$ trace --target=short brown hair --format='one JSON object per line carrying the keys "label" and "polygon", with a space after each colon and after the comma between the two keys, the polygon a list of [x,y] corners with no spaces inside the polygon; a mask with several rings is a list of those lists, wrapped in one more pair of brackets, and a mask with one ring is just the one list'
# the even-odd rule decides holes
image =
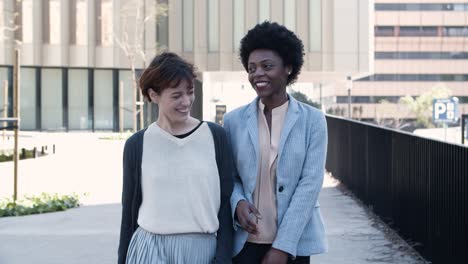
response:
{"label": "short brown hair", "polygon": [[185,80],[191,83],[196,76],[194,66],[190,63],[186,61],[176,54],[171,52],[164,52],[154,58],[148,67],[144,71],[139,80],[140,88],[144,97],[151,101],[148,93],[148,89],[153,89],[158,95],[166,88],[178,86],[181,81]]}

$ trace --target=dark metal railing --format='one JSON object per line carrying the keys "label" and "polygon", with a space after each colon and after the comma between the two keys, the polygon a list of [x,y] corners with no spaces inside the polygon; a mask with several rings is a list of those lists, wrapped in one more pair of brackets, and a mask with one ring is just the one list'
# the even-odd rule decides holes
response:
{"label": "dark metal railing", "polygon": [[420,137],[407,133],[332,116],[327,116],[329,138],[326,168],[384,221],[395,230],[427,260],[437,263],[468,263],[468,147]]}

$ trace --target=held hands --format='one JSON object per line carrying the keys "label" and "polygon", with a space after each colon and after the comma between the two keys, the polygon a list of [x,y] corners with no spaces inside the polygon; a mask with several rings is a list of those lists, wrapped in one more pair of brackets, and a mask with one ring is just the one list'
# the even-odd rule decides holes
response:
{"label": "held hands", "polygon": [[[244,200],[238,202],[236,209],[236,215],[241,227],[249,233],[255,235],[259,233],[258,228],[258,219],[262,218],[259,212],[254,205]],[[288,260],[288,256],[286,252],[279,250],[275,248],[271,248],[263,258],[261,264],[286,264]]]}
{"label": "held hands", "polygon": [[253,204],[250,203],[244,200],[242,200],[238,202],[236,209],[236,214],[241,227],[249,233],[255,235],[259,233],[257,224],[258,223],[258,219],[262,219],[260,214]]}
{"label": "held hands", "polygon": [[275,248],[271,248],[266,254],[263,258],[261,264],[286,264],[288,260],[288,254],[283,251],[279,250]]}

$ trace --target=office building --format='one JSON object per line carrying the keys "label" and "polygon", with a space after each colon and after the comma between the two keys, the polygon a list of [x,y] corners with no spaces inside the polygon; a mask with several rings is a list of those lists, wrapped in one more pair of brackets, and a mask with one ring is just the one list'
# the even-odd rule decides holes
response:
{"label": "office building", "polygon": [[[359,119],[379,122],[383,122],[387,119],[414,119],[415,115],[397,103],[400,97],[407,95],[417,97],[434,88],[449,88],[453,95],[459,98],[459,112],[468,114],[468,1],[454,0],[375,0],[373,19],[374,19],[374,56],[373,65],[374,73],[366,77],[357,77],[353,83],[351,92],[352,116]],[[339,112],[347,114],[348,96],[346,86],[335,89],[329,89],[323,96],[333,98],[334,104],[327,106],[331,112]]]}
{"label": "office building", "polygon": [[[328,83],[344,80],[348,74],[357,75],[371,72],[372,41],[369,37],[373,30],[370,19],[374,1],[368,0],[193,0],[21,0],[0,0],[0,26],[3,30],[0,42],[0,80],[8,80],[11,103],[13,50],[16,45],[21,49],[21,129],[26,130],[60,131],[79,130],[106,130],[131,129],[134,121],[131,65],[128,54],[133,54],[131,49],[125,54],[122,42],[137,43],[146,56],[139,56],[140,52],[135,53],[135,65],[138,70],[143,69],[154,55],[163,50],[176,52],[195,64],[198,70],[196,103],[194,113],[197,117],[213,121],[225,111],[229,111],[252,100],[255,94],[247,80],[247,76],[238,58],[239,42],[247,30],[259,22],[267,20],[278,22],[295,31],[304,42],[305,52],[305,63],[298,82],[293,88],[309,94]],[[145,123],[151,122],[155,110],[145,102]],[[119,118],[119,108],[124,110],[123,121]],[[0,96],[0,107],[4,103],[3,92]],[[119,88],[122,82],[124,92],[120,95]],[[154,9],[161,11],[154,17]]]}

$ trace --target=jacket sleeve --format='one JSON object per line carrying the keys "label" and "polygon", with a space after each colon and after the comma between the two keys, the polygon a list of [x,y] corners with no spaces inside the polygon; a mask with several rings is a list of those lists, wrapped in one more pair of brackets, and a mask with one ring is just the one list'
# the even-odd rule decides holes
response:
{"label": "jacket sleeve", "polygon": [[118,264],[125,264],[126,260],[127,252],[130,241],[134,231],[133,225],[132,214],[132,203],[134,195],[135,185],[135,169],[135,156],[134,145],[131,140],[127,140],[125,144],[123,155],[123,179],[122,202],[122,214],[121,223],[120,238],[118,252]]}
{"label": "jacket sleeve", "polygon": [[279,226],[276,237],[273,243],[272,247],[282,250],[296,257],[298,243],[305,227],[311,218],[312,212],[315,208],[323,182],[327,143],[327,127],[325,118],[322,114],[320,119],[316,122],[310,132],[311,138],[308,145],[305,160],[303,166],[301,175],[289,205]]}
{"label": "jacket sleeve", "polygon": [[221,200],[220,209],[218,213],[219,228],[217,234],[217,242],[215,258],[213,262],[216,263],[231,263],[233,240],[233,234],[231,213],[230,198],[233,186],[232,177],[232,157],[231,148],[226,136],[224,129],[221,127],[216,125],[215,145],[216,153],[216,161],[218,166],[218,170],[220,178]]}
{"label": "jacket sleeve", "polygon": [[[233,168],[231,172],[232,177],[233,181],[233,191],[230,199],[231,207],[231,216],[233,220],[233,227],[236,232],[239,227],[240,229],[240,225],[236,220],[235,216],[236,212],[236,208],[239,201],[243,200],[247,200],[245,197],[242,185],[242,182],[237,172],[237,168],[236,167],[233,158]],[[229,142],[232,148],[232,140],[231,136],[232,136],[230,128],[230,124],[229,115],[227,114],[224,119],[224,126],[228,139]]]}

